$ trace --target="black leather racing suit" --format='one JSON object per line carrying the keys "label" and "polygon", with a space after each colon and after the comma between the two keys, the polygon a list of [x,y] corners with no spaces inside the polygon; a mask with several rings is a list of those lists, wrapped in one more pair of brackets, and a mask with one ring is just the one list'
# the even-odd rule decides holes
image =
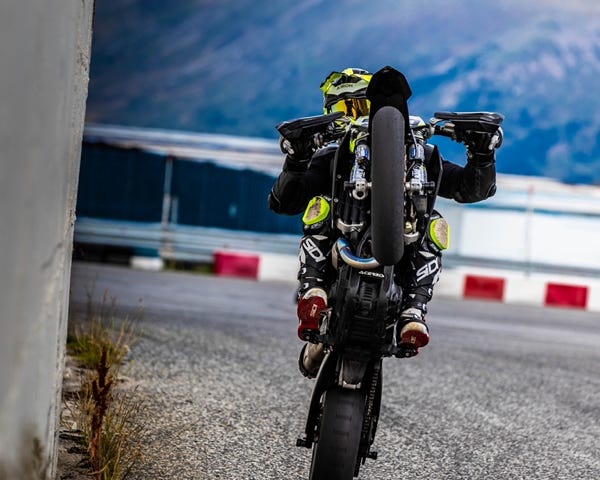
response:
{"label": "black leather racing suit", "polygon": [[[332,162],[338,145],[330,145],[317,151],[309,161],[297,161],[287,155],[282,171],[276,180],[268,197],[269,208],[276,213],[294,215],[303,212],[310,200],[315,196],[331,194],[332,180]],[[472,203],[484,200],[493,195],[496,190],[495,152],[484,155],[471,155],[464,167],[442,159],[436,146],[426,145],[426,162],[429,179],[438,179],[438,195],[462,203]],[[396,267],[403,291],[403,309],[414,307],[426,314],[426,304],[430,300],[441,269],[441,250],[427,237],[406,246],[402,260]],[[305,225],[300,254],[301,268],[299,274],[300,286],[299,295],[313,287],[320,286],[326,290],[332,278],[330,253],[334,240],[334,234],[327,226],[319,231],[312,230]],[[435,268],[428,267],[426,276],[416,274],[433,261]],[[309,254],[316,246],[321,254],[317,257]]]}

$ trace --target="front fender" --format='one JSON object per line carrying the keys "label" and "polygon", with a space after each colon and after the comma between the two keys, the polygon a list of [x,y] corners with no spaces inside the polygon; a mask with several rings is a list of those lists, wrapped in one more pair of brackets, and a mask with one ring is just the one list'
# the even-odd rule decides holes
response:
{"label": "front fender", "polygon": [[359,389],[362,387],[365,374],[367,370],[368,362],[363,359],[355,359],[345,356],[341,356],[339,362],[339,372],[337,382],[342,388],[351,389]]}
{"label": "front fender", "polygon": [[369,130],[371,127],[373,118],[377,111],[385,106],[391,106],[397,109],[403,114],[406,126],[410,125],[407,99],[413,94],[406,78],[402,73],[390,66],[386,66],[375,73],[372,77],[366,92],[366,96],[371,101],[369,124]]}

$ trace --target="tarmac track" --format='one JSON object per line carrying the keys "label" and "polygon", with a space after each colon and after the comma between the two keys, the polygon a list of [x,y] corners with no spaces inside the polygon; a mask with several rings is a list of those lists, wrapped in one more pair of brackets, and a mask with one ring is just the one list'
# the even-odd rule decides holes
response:
{"label": "tarmac track", "polygon": [[[483,302],[436,299],[431,302],[428,320],[433,338],[429,346],[413,359],[384,361],[384,396],[376,443],[379,460],[368,460],[361,470],[360,479],[600,479],[600,315],[565,309],[547,309]],[[292,283],[260,283],[254,281],[175,272],[144,272],[122,267],[75,262],[72,269],[71,310],[75,314],[85,311],[88,290],[98,302],[106,291],[124,315],[142,306],[141,339],[132,349],[133,363],[127,373],[146,401],[145,461],[130,479],[308,479],[310,451],[295,447],[295,440],[302,431],[312,383],[298,373],[296,364],[301,342],[296,339]]]}

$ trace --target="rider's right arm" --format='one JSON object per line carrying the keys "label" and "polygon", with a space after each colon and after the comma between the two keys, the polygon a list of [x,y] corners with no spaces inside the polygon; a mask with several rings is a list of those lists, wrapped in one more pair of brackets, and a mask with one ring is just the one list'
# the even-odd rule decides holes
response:
{"label": "rider's right arm", "polygon": [[268,196],[268,207],[274,212],[280,214],[294,215],[302,212],[303,206],[309,201],[304,199],[304,173],[300,172],[294,172],[283,170],[276,180]]}
{"label": "rider's right arm", "polygon": [[322,152],[326,154],[317,153],[310,162],[308,168],[296,169],[296,165],[286,159],[283,169],[274,184],[268,197],[269,208],[276,213],[280,214],[295,215],[303,212],[309,200],[317,195],[328,193],[331,189],[330,164],[334,152]]}

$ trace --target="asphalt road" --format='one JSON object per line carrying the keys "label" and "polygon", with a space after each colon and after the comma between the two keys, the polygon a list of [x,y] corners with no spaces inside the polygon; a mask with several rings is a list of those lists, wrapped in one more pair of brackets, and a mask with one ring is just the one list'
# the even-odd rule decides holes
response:
{"label": "asphalt road", "polygon": [[[379,460],[368,460],[361,470],[361,479],[600,479],[600,315],[565,309],[545,309],[439,298],[432,301],[428,318],[433,341],[416,358],[384,360],[384,399],[376,444]],[[295,440],[302,431],[312,383],[297,372],[297,356],[302,343],[295,338],[294,285],[171,272],[143,272],[115,266],[73,263],[71,308],[74,313],[84,310],[89,290],[98,301],[107,291],[123,314],[142,305],[141,338],[132,350],[133,363],[128,373],[146,400],[145,462],[131,479],[308,479],[310,451],[295,447]]]}

